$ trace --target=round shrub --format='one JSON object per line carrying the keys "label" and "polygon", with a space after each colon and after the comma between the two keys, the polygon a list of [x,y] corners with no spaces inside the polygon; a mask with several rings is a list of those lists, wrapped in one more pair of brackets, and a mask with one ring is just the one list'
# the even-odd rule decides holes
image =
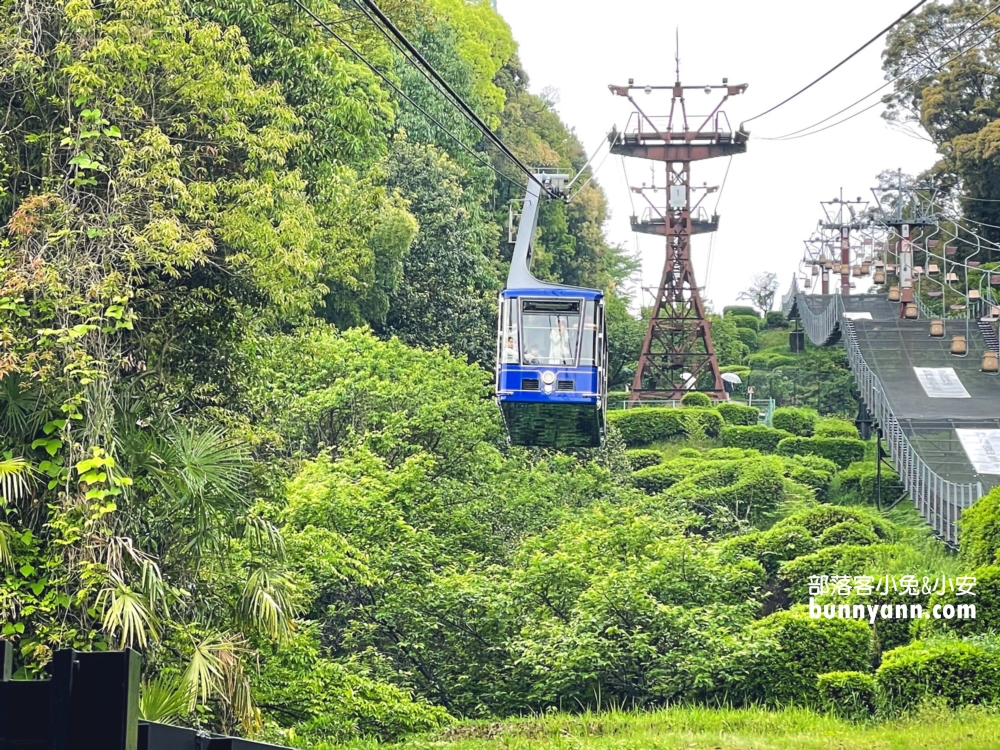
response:
{"label": "round shrub", "polygon": [[960,519],[960,531],[959,542],[961,555],[965,562],[973,566],[989,565],[997,561],[997,554],[1000,549],[1000,487],[996,487],[973,505],[964,511]]}
{"label": "round shrub", "polygon": [[834,714],[850,721],[863,721],[872,717],[877,707],[877,687],[875,678],[871,674],[855,671],[840,671],[820,674],[816,680],[822,707]]}
{"label": "round shrub", "polygon": [[890,712],[914,708],[925,698],[942,698],[951,706],[991,703],[1000,698],[1000,654],[976,644],[957,640],[933,642],[916,641],[883,654],[882,664],[875,674],[882,705]]}
{"label": "round shrub", "polygon": [[746,360],[746,364],[753,370],[772,370],[784,366],[796,364],[796,360],[790,356],[774,353],[765,352],[750,355]]}
{"label": "round shrub", "polygon": [[809,601],[809,584],[811,576],[822,575],[862,575],[880,553],[890,549],[892,545],[839,545],[820,549],[816,552],[798,557],[780,565],[778,576],[791,601],[804,604]]}
{"label": "round shrub", "polygon": [[634,472],[632,476],[633,485],[651,495],[655,495],[666,490],[687,476],[691,470],[690,463],[686,461],[679,462],[678,461],[651,466]]}
{"label": "round shrub", "polygon": [[653,407],[639,407],[607,413],[608,424],[616,428],[628,447],[639,447],[660,441],[686,436],[689,432],[689,424],[693,423],[708,437],[716,438],[720,435],[724,422],[719,412],[714,409],[691,407],[680,409]]}
{"label": "round shrub", "polygon": [[817,546],[816,542],[808,530],[801,526],[790,525],[782,527],[775,527],[760,534],[756,546],[756,552],[757,558],[771,576],[777,572],[781,564],[788,561],[804,555],[810,554],[816,550]]}
{"label": "round shrub", "polygon": [[723,307],[723,316],[748,316],[756,318],[759,318],[759,313],[755,308],[748,306],[733,305]]}
{"label": "round shrub", "polygon": [[[875,461],[859,461],[852,464],[837,474],[832,485],[830,495],[832,502],[844,504],[855,504],[868,505],[874,503],[877,491],[877,477],[878,469]],[[903,490],[899,475],[884,465],[882,469],[882,497],[897,497]]]}
{"label": "round shrub", "polygon": [[750,373],[750,368],[744,365],[726,365],[719,368],[721,373],[734,373],[742,377]]}
{"label": "round shrub", "polygon": [[975,569],[969,575],[977,579],[973,588],[975,596],[958,596],[953,592],[946,592],[944,596],[934,595],[928,598],[931,604],[949,604],[953,606],[970,605],[975,606],[975,619],[934,619],[924,622],[929,632],[950,632],[962,635],[974,635],[984,633],[995,633],[1000,631],[1000,565],[990,565]]}
{"label": "round shrub", "polygon": [[736,460],[745,458],[759,456],[761,452],[753,450],[729,447],[711,449],[702,454],[702,457],[707,460]]}
{"label": "round shrub", "polygon": [[815,499],[823,503],[827,500],[829,489],[834,477],[835,465],[832,470],[826,470],[814,468],[799,461],[802,457],[785,458],[785,475],[790,479],[813,490]]}
{"label": "round shrub", "polygon": [[781,441],[777,448],[777,453],[784,456],[807,455],[816,455],[831,460],[841,468],[847,468],[852,463],[863,460],[865,451],[865,444],[862,440],[847,438],[817,438],[790,437]]}
{"label": "round shrub", "polygon": [[865,545],[876,544],[880,541],[877,535],[869,528],[855,521],[848,520],[837,524],[825,530],[819,538],[819,546],[826,547],[844,544],[855,545]]}
{"label": "round shrub", "polygon": [[677,452],[676,456],[679,458],[701,458],[701,453],[699,450],[692,448],[682,448]]}
{"label": "round shrub", "polygon": [[776,523],[776,527],[788,525],[805,527],[817,540],[828,529],[845,522],[857,523],[871,530],[881,541],[889,541],[895,538],[895,527],[876,512],[861,508],[826,505],[820,505],[793,514]]}
{"label": "round shrub", "polygon": [[681,399],[682,406],[689,407],[710,407],[712,404],[710,397],[706,394],[699,392],[688,392]]}
{"label": "round shrub", "polygon": [[859,434],[857,429],[854,424],[849,421],[830,417],[831,418],[821,418],[816,421],[814,431],[814,436],[821,437],[837,437],[858,438]]}
{"label": "round shrub", "polygon": [[706,518],[711,526],[717,530],[728,531],[735,521],[760,522],[771,514],[784,495],[784,480],[781,462],[769,455],[730,461],[707,461],[695,470],[690,469],[686,477],[669,488],[664,497],[670,499],[684,500],[694,510]]}
{"label": "round shrub", "polygon": [[747,682],[749,701],[773,706],[790,704],[812,706],[819,705],[818,675],[836,671],[863,671],[870,666],[870,630],[863,621],[842,619],[811,619],[806,608],[795,609],[777,612],[754,623],[749,629],[755,649]]}
{"label": "round shrub", "polygon": [[764,532],[754,531],[746,534],[740,534],[724,539],[718,546],[720,561],[726,564],[732,564],[747,559],[756,559],[758,555],[758,544]]}
{"label": "round shrub", "polygon": [[737,335],[743,344],[746,345],[750,352],[756,352],[759,348],[759,341],[757,333],[753,330],[741,327],[737,329]]}
{"label": "round shrub", "polygon": [[837,465],[831,460],[814,455],[809,454],[805,454],[787,458],[787,460],[815,470],[829,473],[832,475],[836,473],[838,469]]}
{"label": "round shrub", "polygon": [[663,463],[664,459],[663,455],[658,451],[650,449],[634,449],[626,451],[626,456],[633,470],[636,471]]}
{"label": "round shrub", "polygon": [[753,426],[758,424],[760,420],[760,411],[755,407],[728,402],[722,402],[716,407],[725,422],[729,425],[734,426]]}
{"label": "round shrub", "polygon": [[762,322],[760,318],[756,316],[742,315],[733,315],[732,318],[738,330],[741,329],[746,329],[757,333],[760,329]]}
{"label": "round shrub", "polygon": [[788,322],[784,315],[781,311],[768,311],[765,316],[765,321],[764,326],[768,329],[783,329],[788,327]]}
{"label": "round shrub", "polygon": [[774,410],[772,423],[775,428],[784,430],[797,437],[809,437],[813,435],[818,416],[814,410],[794,407],[782,407]]}
{"label": "round shrub", "polygon": [[734,426],[722,428],[722,441],[724,447],[751,449],[757,450],[763,453],[774,453],[780,442],[791,436],[787,432],[762,425],[752,426]]}

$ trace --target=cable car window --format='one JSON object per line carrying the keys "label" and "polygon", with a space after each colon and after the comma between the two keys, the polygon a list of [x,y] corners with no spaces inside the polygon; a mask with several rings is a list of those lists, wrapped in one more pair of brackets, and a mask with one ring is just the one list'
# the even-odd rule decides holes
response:
{"label": "cable car window", "polygon": [[548,299],[550,300],[523,300],[522,305],[522,328],[524,362],[528,364],[574,366],[576,362],[580,321],[581,300]]}
{"label": "cable car window", "polygon": [[501,304],[501,322],[499,334],[500,338],[501,362],[505,364],[516,364],[520,361],[519,356],[520,348],[516,317],[516,302],[512,300],[503,300]]}
{"label": "cable car window", "polygon": [[598,363],[596,360],[598,329],[597,313],[595,301],[586,301],[581,348],[580,367],[596,367]]}

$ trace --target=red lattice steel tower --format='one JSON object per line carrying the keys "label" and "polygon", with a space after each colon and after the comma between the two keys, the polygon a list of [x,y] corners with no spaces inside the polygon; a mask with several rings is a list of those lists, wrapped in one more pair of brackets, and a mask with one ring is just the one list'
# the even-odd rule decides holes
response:
{"label": "red lattice steel tower", "polygon": [[[683,86],[679,81],[672,86],[635,86],[631,80],[628,86],[609,86],[613,94],[628,98],[636,109],[622,134],[614,130],[609,136],[611,153],[662,162],[666,165],[666,212],[654,211],[659,215],[632,219],[633,230],[666,236],[666,259],[630,395],[630,402],[678,399],[694,388],[720,398],[726,397],[707,319],[691,261],[691,236],[716,229],[719,217],[703,217],[696,214],[697,204],[692,208],[691,162],[745,153],[749,133],[730,128],[721,107],[729,97],[743,93],[748,85],[729,85],[725,78],[722,86]],[[691,117],[700,124],[693,129],[689,121],[685,97],[685,91],[723,92],[723,97],[707,116]],[[665,90],[673,92],[668,117],[649,117],[631,95],[636,89],[648,93]]]}

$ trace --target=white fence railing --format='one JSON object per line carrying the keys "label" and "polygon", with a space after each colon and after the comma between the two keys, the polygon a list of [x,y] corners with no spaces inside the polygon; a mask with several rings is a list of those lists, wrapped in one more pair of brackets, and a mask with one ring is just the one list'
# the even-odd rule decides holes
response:
{"label": "white fence railing", "polygon": [[[933,471],[920,456],[907,437],[891,409],[882,384],[863,358],[852,323],[842,318],[843,304],[840,295],[830,295],[830,303],[822,313],[813,313],[793,281],[792,297],[804,330],[814,344],[824,345],[839,328],[846,352],[848,361],[867,409],[880,428],[887,451],[918,511],[943,541],[952,546],[958,543],[958,520],[963,510],[969,507],[983,495],[982,483],[956,483],[945,479]],[[793,301],[788,301],[788,310],[792,309]]]}

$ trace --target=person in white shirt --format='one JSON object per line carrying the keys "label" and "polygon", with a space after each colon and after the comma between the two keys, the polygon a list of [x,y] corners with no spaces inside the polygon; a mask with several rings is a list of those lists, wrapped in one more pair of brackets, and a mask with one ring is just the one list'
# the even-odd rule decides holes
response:
{"label": "person in white shirt", "polygon": [[557,328],[550,330],[550,343],[549,358],[550,364],[572,364],[573,357],[570,337],[564,318],[559,318],[557,322]]}
{"label": "person in white shirt", "polygon": [[519,360],[514,338],[513,336],[508,336],[506,346],[504,352],[504,363],[518,363]]}

